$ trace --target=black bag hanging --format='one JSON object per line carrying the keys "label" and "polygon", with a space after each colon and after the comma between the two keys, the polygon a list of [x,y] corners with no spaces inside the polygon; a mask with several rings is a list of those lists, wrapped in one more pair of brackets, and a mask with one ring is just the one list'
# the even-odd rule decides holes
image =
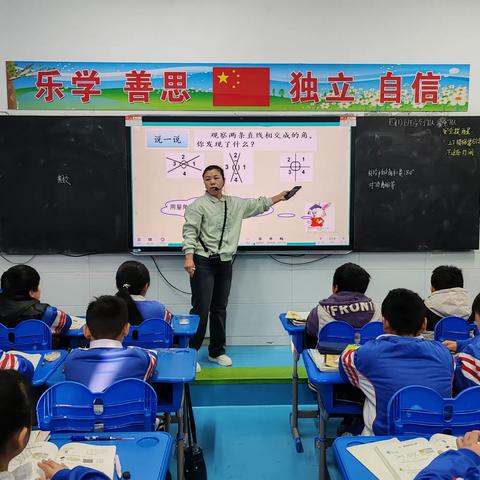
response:
{"label": "black bag hanging", "polygon": [[185,403],[186,407],[185,412],[185,419],[188,435],[188,447],[185,448],[184,453],[184,472],[185,480],[207,480],[207,471],[202,449],[197,444],[196,429],[190,392],[188,383],[185,386]]}

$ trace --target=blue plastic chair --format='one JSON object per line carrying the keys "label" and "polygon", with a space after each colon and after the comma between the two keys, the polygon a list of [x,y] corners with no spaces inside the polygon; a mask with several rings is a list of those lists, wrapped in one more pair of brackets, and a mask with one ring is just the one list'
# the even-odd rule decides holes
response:
{"label": "blue plastic chair", "polygon": [[451,316],[440,319],[435,326],[434,333],[434,339],[438,341],[451,340],[467,340],[477,333],[475,325],[471,324],[466,320],[460,317]]}
{"label": "blue plastic chair", "polygon": [[116,382],[102,392],[94,393],[80,383],[67,381],[55,384],[43,393],[37,404],[37,416],[40,429],[56,432],[88,432],[111,431],[154,431],[157,407],[157,397],[153,388],[144,381],[137,379],[125,379]]}
{"label": "blue plastic chair", "polygon": [[333,321],[326,324],[319,330],[318,342],[329,342],[351,344],[355,342],[355,329],[349,324],[345,322],[341,321]]}
{"label": "blue plastic chair", "polygon": [[49,350],[52,346],[52,334],[49,326],[40,320],[25,320],[13,328],[8,328],[1,324],[0,325],[0,348],[4,350]]}
{"label": "blue plastic chair", "polygon": [[165,320],[157,318],[152,318],[143,321],[139,326],[130,326],[129,334],[124,338],[123,343],[124,346],[135,346],[145,348],[170,348],[173,344],[173,329]]}
{"label": "blue plastic chair", "polygon": [[428,435],[436,433],[444,433],[454,435],[464,435],[467,431],[480,429],[480,386],[472,387],[463,391],[455,398],[443,398],[433,389],[422,386],[415,385],[400,389],[390,400],[387,408],[388,416],[388,435]]}
{"label": "blue plastic chair", "polygon": [[372,340],[376,338],[384,333],[383,324],[381,321],[373,321],[366,324],[359,330],[360,336],[360,343],[362,345],[368,341]]}
{"label": "blue plastic chair", "polygon": [[383,333],[383,322],[370,322],[366,324],[360,329],[356,329],[348,323],[341,321],[333,321],[324,325],[319,332],[317,347],[322,351],[341,351],[349,344],[359,343],[363,344],[375,338]]}

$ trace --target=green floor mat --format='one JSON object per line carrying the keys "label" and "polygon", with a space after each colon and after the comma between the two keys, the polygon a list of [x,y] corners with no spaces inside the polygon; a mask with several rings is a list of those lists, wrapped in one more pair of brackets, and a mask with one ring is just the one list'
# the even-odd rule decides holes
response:
{"label": "green floor mat", "polygon": [[[292,379],[292,367],[287,366],[283,367],[241,367],[237,368],[233,367],[221,368],[202,368],[201,372],[197,373],[195,383],[209,384],[246,383],[291,383]],[[305,383],[307,377],[305,368],[298,366],[299,383]]]}

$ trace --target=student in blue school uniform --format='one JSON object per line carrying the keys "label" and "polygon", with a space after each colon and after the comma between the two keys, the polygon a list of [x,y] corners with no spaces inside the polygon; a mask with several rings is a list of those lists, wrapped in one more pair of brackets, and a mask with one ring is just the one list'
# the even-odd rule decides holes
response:
{"label": "student in blue school uniform", "polygon": [[355,328],[359,328],[369,322],[381,320],[380,309],[365,293],[370,281],[370,275],[359,265],[352,263],[345,263],[337,268],[333,276],[332,293],[328,298],[321,300],[317,306],[310,311],[307,320],[305,334],[305,344],[307,348],[313,348],[317,345],[319,330],[328,323],[335,320],[341,320],[351,325]]}
{"label": "student in blue school uniform", "polygon": [[129,324],[134,325],[138,325],[148,318],[159,318],[164,320],[168,323],[171,323],[171,312],[160,302],[153,300],[146,300],[145,296],[150,285],[150,277],[148,269],[141,263],[137,261],[125,261],[118,269],[116,273],[116,284],[118,291],[116,295],[124,299],[128,307]]}
{"label": "student in blue school uniform", "polygon": [[79,348],[71,351],[64,364],[65,379],[85,384],[93,392],[102,391],[116,381],[128,378],[137,378],[146,380],[152,376],[156,367],[157,357],[155,352],[136,347],[124,347],[122,343],[123,339],[128,333],[129,328],[127,307],[123,299],[113,296],[101,296],[89,304],[87,311],[84,332],[85,337],[90,340],[89,348]]}
{"label": "student in blue school uniform", "polygon": [[443,453],[436,458],[416,476],[414,480],[452,480],[456,479],[471,480],[480,480],[480,431],[472,431],[466,433],[464,437],[459,437],[456,442],[458,450],[449,450]]}
{"label": "student in blue school uniform", "polygon": [[384,300],[381,307],[385,334],[361,346],[349,347],[341,355],[339,365],[340,374],[345,381],[362,390],[366,397],[363,410],[364,428],[362,435],[385,435],[387,431],[387,410],[388,402],[395,392],[404,387],[415,384],[423,385],[435,390],[443,397],[451,397],[455,364],[452,356],[446,347],[439,343],[424,339],[422,335],[426,327],[423,300],[415,293],[406,289],[396,289],[390,291]]}
{"label": "student in blue school uniform", "polygon": [[45,460],[36,465],[32,462],[21,466],[12,472],[8,472],[8,465],[10,461],[24,450],[28,442],[32,425],[32,401],[30,386],[24,377],[17,372],[10,370],[0,372],[0,415],[1,419],[0,426],[0,480],[18,480],[28,478],[39,478],[43,474],[47,480],[108,480],[107,476],[100,472],[86,467],[76,467],[69,470],[65,465],[57,463],[51,460]]}
{"label": "student in blue school uniform", "polygon": [[41,291],[39,286],[40,282],[40,276],[35,269],[27,265],[15,265],[3,273],[1,277],[0,310],[0,323],[9,328],[15,327],[24,320],[35,319],[40,320],[49,326],[53,335],[63,335],[69,330],[72,322],[71,317],[64,312],[54,307],[40,301]]}

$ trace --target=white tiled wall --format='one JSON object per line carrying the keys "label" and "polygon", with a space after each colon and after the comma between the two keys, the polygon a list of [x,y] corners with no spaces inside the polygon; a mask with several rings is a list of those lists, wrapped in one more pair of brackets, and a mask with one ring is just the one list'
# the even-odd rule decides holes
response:
{"label": "white tiled wall", "polygon": [[[431,270],[440,264],[455,264],[463,269],[465,284],[472,299],[480,290],[480,251],[460,253],[353,253],[346,255],[332,255],[313,263],[300,265],[317,257],[275,257],[289,265],[278,263],[266,255],[238,255],[234,265],[234,273],[228,311],[227,330],[229,344],[287,344],[287,339],[278,320],[278,314],[289,309],[304,311],[313,307],[319,299],[329,295],[333,273],[336,267],[347,261],[358,263],[368,270],[373,278],[367,293],[379,303],[391,288],[406,287],[418,292],[422,297],[429,293]],[[37,256],[28,263],[38,270],[41,276],[42,299],[73,314],[83,314],[87,303],[96,295],[115,293],[115,271],[122,261],[133,258],[143,261],[150,270],[151,284],[148,297],[162,301],[175,313],[186,313],[189,309],[190,297],[171,288],[158,273],[151,257],[135,257],[127,255],[97,255],[77,258],[62,256]],[[183,258],[178,256],[156,256],[155,260],[165,277],[180,290],[189,291],[188,277],[183,270]],[[10,262],[24,262],[30,257],[8,256]],[[2,272],[12,265],[0,257],[0,268]]]}

